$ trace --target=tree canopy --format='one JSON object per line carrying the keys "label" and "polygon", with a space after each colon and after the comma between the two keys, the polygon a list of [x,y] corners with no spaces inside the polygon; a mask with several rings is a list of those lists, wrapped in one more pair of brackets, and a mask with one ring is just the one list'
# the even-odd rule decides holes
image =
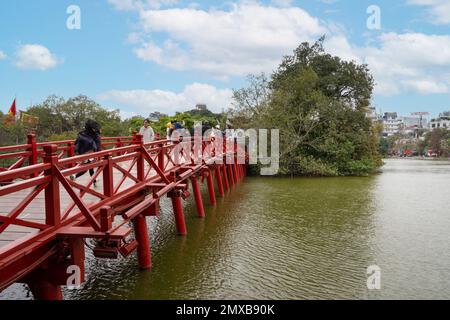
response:
{"label": "tree canopy", "polygon": [[278,68],[269,79],[264,74],[249,77],[249,87],[234,91],[234,112],[235,122],[239,127],[252,128],[280,129],[280,157],[281,173],[293,175],[359,175],[371,173],[382,164],[378,149],[378,135],[370,120],[366,116],[371,99],[374,83],[367,66],[345,61],[326,53],[323,47],[323,38],[312,45],[304,42],[294,51],[293,55],[285,57]]}
{"label": "tree canopy", "polygon": [[[93,100],[83,95],[67,99],[52,95],[42,102],[27,109],[26,112],[30,115],[39,118],[36,134],[39,141],[53,141],[71,139],[76,139],[77,133],[83,130],[86,119],[91,119],[96,121],[102,126],[102,136],[123,136],[130,135],[134,132],[138,132],[143,125],[144,119],[148,118],[152,121],[151,125],[155,131],[165,138],[166,132],[166,126],[169,121],[177,119],[185,124],[186,128],[191,129],[195,121],[208,121],[211,125],[222,124],[226,121],[223,114],[216,114],[207,109],[201,110],[194,109],[190,111],[177,113],[173,116],[169,116],[159,112],[153,112],[146,115],[138,116],[122,120],[120,116],[120,110],[112,110],[111,108],[103,107]],[[14,124],[6,125],[4,121],[5,115],[0,112],[0,131],[1,145],[12,145],[18,143],[24,143],[26,140],[27,128],[18,121]]]}

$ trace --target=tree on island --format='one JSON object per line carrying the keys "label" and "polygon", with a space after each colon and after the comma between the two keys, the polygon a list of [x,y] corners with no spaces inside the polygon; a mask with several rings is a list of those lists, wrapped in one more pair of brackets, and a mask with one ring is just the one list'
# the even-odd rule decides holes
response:
{"label": "tree on island", "polygon": [[303,43],[295,50],[293,55],[285,57],[270,79],[263,75],[249,77],[249,87],[234,91],[234,106],[233,113],[235,126],[245,128],[280,129],[280,174],[329,176],[344,175],[364,175],[372,172],[382,165],[381,157],[378,150],[379,144],[378,128],[373,127],[367,114],[373,92],[374,82],[367,66],[345,61],[339,58],[326,53],[323,47],[324,37],[313,44]]}

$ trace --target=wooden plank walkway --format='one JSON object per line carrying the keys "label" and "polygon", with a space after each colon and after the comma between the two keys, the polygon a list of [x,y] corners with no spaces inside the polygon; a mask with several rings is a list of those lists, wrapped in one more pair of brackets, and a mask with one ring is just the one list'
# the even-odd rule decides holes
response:
{"label": "wooden plank walkway", "polygon": [[[18,218],[24,220],[38,223],[45,224],[45,208],[44,191],[42,191],[27,207]],[[14,225],[10,225],[4,232],[0,233],[0,249],[14,241],[38,232],[37,229]],[[31,188],[6,196],[0,197],[0,215],[5,216],[15,208],[33,189]],[[61,212],[64,213],[73,202],[64,188],[60,184],[61,204]],[[101,172],[97,178],[97,185],[95,188],[91,185],[91,189],[103,194],[103,178]],[[98,202],[99,198],[90,194],[85,194],[82,199],[86,205]],[[114,168],[113,170],[114,176],[114,185],[117,186],[123,175],[119,170]],[[77,179],[76,182],[82,185],[86,186],[90,179],[88,171],[85,175]],[[135,184],[135,181],[127,177],[120,189],[120,191],[125,189]],[[127,171],[132,162],[131,161],[119,164]],[[69,216],[76,214],[80,210],[75,206]],[[136,166],[129,172],[136,177]],[[156,175],[153,169],[148,177]],[[146,163],[146,173],[149,167]],[[79,195],[79,189],[74,188]]]}

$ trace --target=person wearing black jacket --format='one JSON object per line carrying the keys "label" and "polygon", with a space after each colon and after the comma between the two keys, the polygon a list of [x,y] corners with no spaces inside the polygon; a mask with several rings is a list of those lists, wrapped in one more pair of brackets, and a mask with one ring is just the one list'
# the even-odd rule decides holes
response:
{"label": "person wearing black jacket", "polygon": [[[75,150],[76,154],[81,155],[89,153],[97,152],[101,150],[100,125],[96,122],[92,120],[87,120],[85,127],[83,131],[79,133],[77,139],[75,143]],[[84,175],[86,171],[80,172],[75,175],[71,175],[69,179],[74,180]],[[91,178],[95,173],[94,169],[90,169],[89,171]],[[83,163],[86,164],[91,163],[91,160],[87,160]],[[96,187],[97,180],[94,180],[94,187]]]}

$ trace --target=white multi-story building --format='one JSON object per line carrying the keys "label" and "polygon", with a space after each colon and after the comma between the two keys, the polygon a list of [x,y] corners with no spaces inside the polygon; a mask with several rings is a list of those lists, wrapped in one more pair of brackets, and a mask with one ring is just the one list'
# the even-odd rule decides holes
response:
{"label": "white multi-story building", "polygon": [[386,136],[391,136],[396,134],[411,135],[411,136],[416,135],[419,130],[427,130],[428,126],[428,120],[421,117],[405,116],[400,116],[395,112],[388,112],[383,115],[382,119],[384,128],[383,135]]}
{"label": "white multi-story building", "polygon": [[436,129],[442,128],[445,129],[450,130],[450,111],[448,111],[440,114],[439,113],[439,117],[431,120],[429,126],[431,130]]}
{"label": "white multi-story building", "polygon": [[383,135],[386,136],[391,136],[399,133],[403,128],[404,124],[402,119],[400,118],[396,112],[388,112],[384,114],[383,119]]}

